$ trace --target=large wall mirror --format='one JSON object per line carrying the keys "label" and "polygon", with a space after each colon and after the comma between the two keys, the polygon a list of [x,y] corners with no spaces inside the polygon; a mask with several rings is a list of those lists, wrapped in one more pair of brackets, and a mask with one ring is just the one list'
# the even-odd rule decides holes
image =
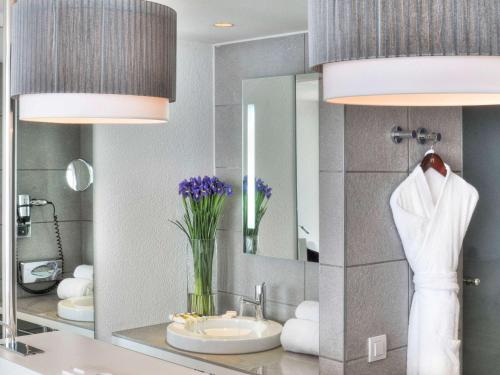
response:
{"label": "large wall mirror", "polygon": [[319,255],[319,74],[304,74],[244,80],[242,84],[243,148],[243,174],[242,178],[243,190],[242,209],[243,221],[243,252],[250,254],[296,260],[318,262]]}
{"label": "large wall mirror", "polygon": [[66,331],[94,338],[94,291],[93,268],[94,261],[93,228],[93,126],[71,126],[18,122],[18,165],[17,178],[18,202],[17,217],[18,223],[17,244],[18,290],[17,297],[18,327],[20,336],[52,330]]}

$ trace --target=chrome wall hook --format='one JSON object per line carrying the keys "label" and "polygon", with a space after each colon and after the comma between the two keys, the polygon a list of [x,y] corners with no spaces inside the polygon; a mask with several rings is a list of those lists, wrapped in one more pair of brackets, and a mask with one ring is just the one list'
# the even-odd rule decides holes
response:
{"label": "chrome wall hook", "polygon": [[391,130],[390,135],[391,139],[395,144],[399,144],[405,139],[416,139],[419,144],[423,145],[430,141],[434,145],[441,141],[442,137],[441,133],[437,132],[430,132],[425,128],[419,128],[416,130],[404,130],[399,126],[394,126]]}
{"label": "chrome wall hook", "polygon": [[425,128],[420,128],[416,130],[417,136],[416,138],[418,143],[422,145],[426,144],[429,141],[431,141],[433,146],[438,142],[440,142],[442,138],[441,133],[437,132],[430,132]]}
{"label": "chrome wall hook", "polygon": [[417,137],[417,133],[415,130],[409,131],[405,131],[399,126],[394,126],[391,130],[391,131],[390,135],[393,142],[397,144],[401,143],[404,139],[413,139]]}

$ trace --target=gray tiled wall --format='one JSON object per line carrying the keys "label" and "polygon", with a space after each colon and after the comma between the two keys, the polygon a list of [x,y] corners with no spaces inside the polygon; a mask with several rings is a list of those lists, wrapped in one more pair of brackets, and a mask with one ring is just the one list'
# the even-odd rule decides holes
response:
{"label": "gray tiled wall", "polygon": [[[66,183],[65,174],[66,167],[72,159],[82,157],[91,161],[92,145],[92,129],[78,126],[64,126],[41,124],[20,123],[18,137],[18,193],[31,194],[31,197],[47,199],[55,203],[59,221],[65,260],[65,275],[70,276],[76,266],[84,262],[91,263],[93,250],[92,231],[92,189],[82,193],[71,190]],[[32,208],[32,238],[18,239],[18,255],[20,260],[31,260],[46,259],[57,257],[57,251],[51,206]],[[19,297],[27,296],[25,292],[19,291]],[[37,287],[45,287],[42,283]]]}
{"label": "gray tiled wall", "polygon": [[[389,197],[395,188],[418,163],[429,146],[420,146],[414,141],[405,141],[397,146],[388,138],[391,126],[398,125],[405,129],[416,129],[422,126],[442,133],[443,141],[436,146],[437,151],[455,171],[462,171],[462,121],[461,108],[427,108],[345,107],[345,170],[343,190],[345,198],[345,226],[344,263],[345,277],[343,293],[345,308],[343,339],[344,350],[339,360],[344,365],[336,372],[324,372],[350,375],[371,374],[390,374],[401,375],[406,373],[406,351],[408,318],[412,289],[411,272],[407,263],[392,217],[389,205]],[[367,338],[386,333],[388,342],[388,358],[383,361],[367,364]],[[325,286],[320,282],[320,296]],[[339,340],[333,336],[332,341],[325,340],[331,343]],[[337,360],[329,355],[325,355],[330,360]]]}
{"label": "gray tiled wall", "polygon": [[345,112],[344,107],[322,103],[320,107],[320,242],[321,246],[320,259],[320,280],[319,284],[320,316],[320,374],[344,374],[346,308],[345,301],[346,274],[345,261],[345,244],[346,240],[345,231],[345,160]]}
{"label": "gray tiled wall", "polygon": [[253,297],[255,283],[267,282],[267,303],[266,310],[268,317],[280,321],[285,321],[293,315],[296,306],[305,299],[318,299],[318,265],[301,262],[246,255],[242,252],[241,215],[242,120],[241,109],[241,88],[243,79],[293,74],[298,74],[306,72],[305,34],[295,35],[233,44],[215,47],[215,156],[216,174],[234,185],[235,195],[228,201],[218,238],[219,309],[237,309],[240,296]]}
{"label": "gray tiled wall", "polygon": [[[403,375],[406,371],[406,336],[412,288],[411,275],[390,211],[389,198],[393,190],[412,170],[428,147],[406,141],[396,146],[389,138],[390,127],[398,125],[405,129],[423,127],[443,133],[443,141],[435,148],[456,172],[462,171],[462,121],[461,108],[342,107],[322,103],[320,110],[320,266],[258,257],[249,258],[241,253],[241,221],[238,203],[229,206],[220,234],[219,253],[221,304],[222,308],[235,308],[238,296],[253,294],[253,283],[266,281],[270,287],[271,317],[283,321],[302,297],[318,296],[320,301],[320,374],[372,375]],[[291,36],[222,46],[215,49],[215,150],[217,174],[237,183],[241,175],[241,80],[247,78],[308,72],[305,55],[307,44],[303,35]],[[387,359],[368,365],[366,344],[368,337],[387,333],[389,350]]]}

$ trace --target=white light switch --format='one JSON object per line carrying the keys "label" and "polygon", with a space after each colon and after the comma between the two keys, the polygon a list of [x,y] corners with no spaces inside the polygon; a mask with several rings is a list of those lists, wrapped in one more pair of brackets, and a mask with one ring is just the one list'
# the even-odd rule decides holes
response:
{"label": "white light switch", "polygon": [[368,339],[368,362],[372,362],[384,359],[387,357],[387,340],[386,335],[379,335],[381,336],[372,337]]}

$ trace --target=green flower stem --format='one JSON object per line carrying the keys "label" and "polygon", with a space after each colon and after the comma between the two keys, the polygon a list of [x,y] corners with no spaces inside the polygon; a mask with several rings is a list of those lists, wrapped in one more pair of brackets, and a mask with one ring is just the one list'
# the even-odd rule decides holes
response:
{"label": "green flower stem", "polygon": [[190,296],[191,311],[205,316],[212,315],[216,312],[215,311],[212,288],[213,263],[215,251],[215,240],[204,240],[190,239],[190,243],[193,256],[194,276],[194,292]]}

